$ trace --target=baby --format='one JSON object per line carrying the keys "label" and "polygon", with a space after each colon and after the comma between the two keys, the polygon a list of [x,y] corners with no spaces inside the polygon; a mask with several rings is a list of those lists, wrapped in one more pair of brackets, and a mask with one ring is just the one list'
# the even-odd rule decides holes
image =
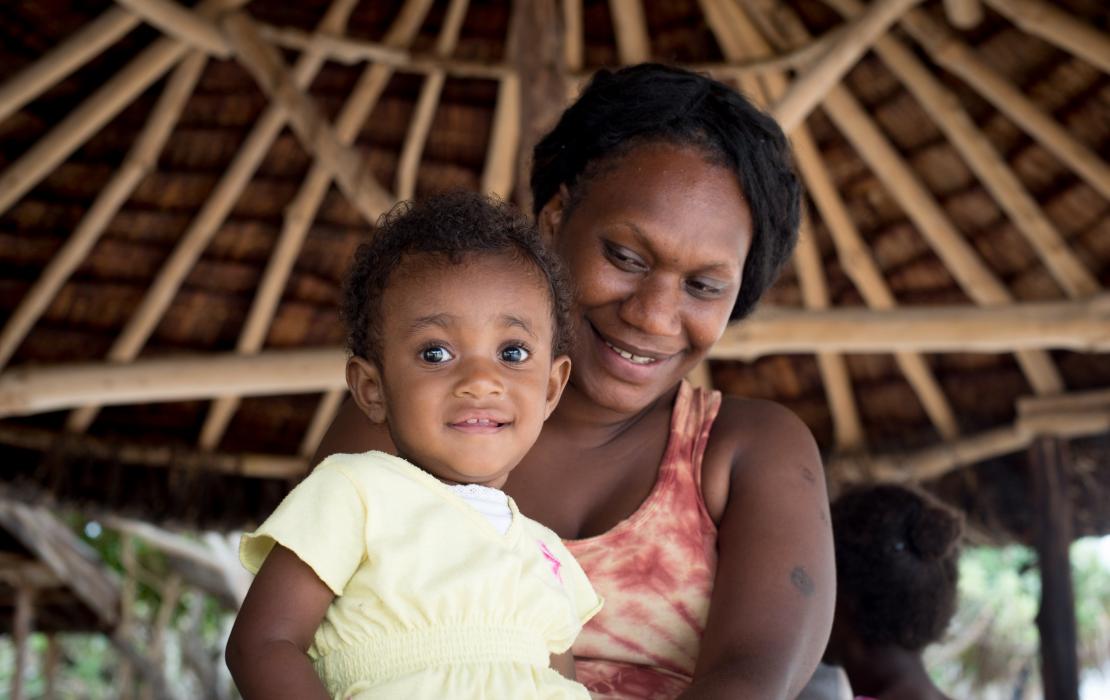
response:
{"label": "baby", "polygon": [[242,562],[257,574],[235,623],[227,649],[227,663],[244,698],[589,698],[584,688],[574,680],[569,648],[582,626],[602,606],[585,575],[554,532],[521,515],[500,488],[531,446],[557,403],[569,377],[568,330],[569,289],[557,261],[541,244],[533,226],[504,205],[473,194],[457,193],[398,208],[382,219],[373,241],[359,248],[347,282],[343,311],[349,333],[348,385],[357,404],[372,422],[386,425],[398,456],[377,452],[333,455],[320,464],[241,545]]}

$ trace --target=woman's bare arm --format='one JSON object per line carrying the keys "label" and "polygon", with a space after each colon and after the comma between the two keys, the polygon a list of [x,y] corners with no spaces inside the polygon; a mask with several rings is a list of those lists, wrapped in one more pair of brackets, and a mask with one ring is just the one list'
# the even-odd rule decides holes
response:
{"label": "woman's bare arm", "polygon": [[374,450],[395,454],[395,448],[385,425],[372,423],[362,412],[353,399],[347,396],[312,458],[310,466],[314,467],[330,455],[340,453],[359,453]]}
{"label": "woman's bare arm", "polygon": [[832,623],[836,580],[827,493],[818,449],[807,427],[787,409],[767,402],[727,401],[715,426],[706,458],[730,459],[726,502],[719,523],[718,543],[719,561],[707,622],[692,685],[682,698],[718,698],[771,700],[793,698],[807,682],[823,653]]}
{"label": "woman's bare arm", "polygon": [[243,698],[325,700],[329,697],[306,652],[318,627],[334,597],[333,593],[317,576],[313,570],[288,549],[275,545],[252,584],[235,621],[225,652],[226,663]]}

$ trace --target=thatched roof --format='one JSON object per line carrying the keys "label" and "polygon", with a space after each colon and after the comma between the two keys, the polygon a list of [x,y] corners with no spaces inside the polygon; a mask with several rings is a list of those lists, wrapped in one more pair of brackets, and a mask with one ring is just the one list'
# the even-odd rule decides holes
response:
{"label": "thatched roof", "polygon": [[[190,9],[168,0],[11,3],[0,10],[0,412],[1,477],[68,500],[198,524],[240,525],[269,511],[303,467],[342,396],[342,331],[335,312],[345,264],[373,228],[366,222],[396,198],[461,187],[521,198],[519,156],[542,125],[553,75],[570,87],[593,69],[652,58],[697,67],[733,82],[771,109],[788,127],[810,195],[809,219],[796,257],[756,317],[729,330],[704,375],[725,392],[780,400],[810,424],[838,478],[969,479],[975,496],[1000,463],[1014,493],[1021,493],[1022,453],[1036,434],[1105,435],[1110,429],[1110,304],[1102,293],[1110,276],[1110,8],[1097,0],[873,1],[860,21],[857,0],[593,0],[250,3],[210,0]],[[1107,531],[1105,505],[1085,526]],[[1090,481],[1110,489],[1105,459]]]}

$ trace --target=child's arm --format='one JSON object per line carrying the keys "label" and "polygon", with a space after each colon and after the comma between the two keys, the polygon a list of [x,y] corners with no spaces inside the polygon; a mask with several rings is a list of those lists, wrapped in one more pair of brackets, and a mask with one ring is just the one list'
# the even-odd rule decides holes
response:
{"label": "child's arm", "polygon": [[554,654],[550,655],[550,666],[555,670],[565,677],[571,680],[576,680],[573,653],[568,650],[561,654]]}
{"label": "child's arm", "polygon": [[225,654],[226,663],[243,698],[268,698],[325,699],[329,697],[306,654],[315,633],[335,595],[317,576],[311,568],[285,547],[275,545],[263,564],[252,584],[234,623]]}

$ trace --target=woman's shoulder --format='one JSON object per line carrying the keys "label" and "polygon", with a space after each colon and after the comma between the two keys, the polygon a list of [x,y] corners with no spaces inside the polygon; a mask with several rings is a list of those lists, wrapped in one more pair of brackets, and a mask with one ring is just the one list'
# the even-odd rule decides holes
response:
{"label": "woman's shoulder", "polygon": [[723,396],[718,414],[710,433],[707,446],[707,457],[712,453],[718,458],[723,457],[733,464],[743,464],[746,456],[757,456],[785,448],[797,448],[799,444],[816,447],[812,434],[807,425],[792,411],[784,405],[769,400],[730,396]]}

